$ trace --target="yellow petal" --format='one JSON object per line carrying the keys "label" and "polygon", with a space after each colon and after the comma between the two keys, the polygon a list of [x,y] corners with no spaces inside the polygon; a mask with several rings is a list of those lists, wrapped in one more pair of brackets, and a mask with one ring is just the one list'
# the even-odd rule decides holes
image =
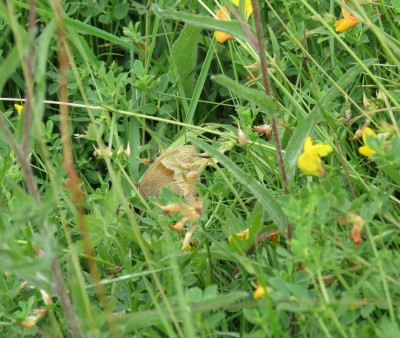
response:
{"label": "yellow petal", "polygon": [[[246,16],[247,21],[250,15],[251,15],[253,10],[251,2],[251,0],[243,0],[245,1],[244,8]],[[242,0],[232,0],[232,2],[235,6],[240,7],[240,1],[244,1]]]}
{"label": "yellow petal", "polygon": [[342,14],[344,18],[347,18],[351,16],[351,15],[343,6],[342,9]]}
{"label": "yellow petal", "polygon": [[325,172],[323,164],[320,158],[328,154],[333,151],[332,147],[330,145],[322,144],[313,145],[311,137],[307,136],[304,143],[303,152],[299,157],[297,163],[298,167],[303,173],[307,175],[320,176],[325,176]]}
{"label": "yellow petal", "polygon": [[[246,229],[243,231],[235,234],[236,237],[240,239],[245,239],[243,238],[248,239],[249,237],[249,229]],[[234,236],[229,236],[228,239],[229,244],[232,241],[233,237]]]}
{"label": "yellow petal", "polygon": [[323,144],[313,145],[313,151],[314,151],[319,155],[317,156],[323,157],[327,155],[333,151],[333,148],[329,145]]}
{"label": "yellow petal", "polygon": [[37,322],[37,317],[35,316],[29,316],[27,319],[19,323],[20,326],[27,328],[31,328],[35,326]]}
{"label": "yellow petal", "polygon": [[[223,43],[228,40],[233,40],[233,37],[230,35],[224,32],[218,31],[217,30],[214,34],[215,39],[220,43]],[[230,15],[228,10],[225,5],[224,7],[220,8],[216,15],[219,20],[225,21],[229,21],[230,19]]]}
{"label": "yellow petal", "polygon": [[306,152],[310,150],[313,146],[312,140],[310,136],[306,136],[308,137],[305,139],[303,150],[304,148],[304,152]]}
{"label": "yellow petal", "polygon": [[365,127],[362,131],[362,137],[364,144],[364,146],[362,146],[358,149],[360,154],[364,156],[369,157],[377,153],[373,150],[368,146],[367,139],[367,135],[374,137],[376,137],[376,133],[370,128],[369,127]]}
{"label": "yellow petal", "polygon": [[322,163],[320,158],[317,154],[310,152],[306,152],[308,153],[303,153],[299,156],[297,164],[299,168],[304,174],[308,175],[319,176],[323,176],[324,171],[323,170]]}
{"label": "yellow petal", "polygon": [[216,15],[219,20],[225,21],[229,21],[230,19],[230,15],[228,10],[226,6],[224,6],[220,8]]}
{"label": "yellow petal", "polygon": [[341,20],[337,20],[334,24],[335,29],[337,32],[341,32],[345,30],[344,28],[346,24],[345,21],[345,19],[339,19]]}
{"label": "yellow petal", "polygon": [[23,106],[18,104],[14,104],[15,109],[17,110],[18,116],[21,116],[21,114],[23,110]]}
{"label": "yellow petal", "polygon": [[376,137],[376,133],[371,128],[367,127],[365,127],[362,131],[362,137],[364,144],[367,144],[367,135],[373,136]]}
{"label": "yellow petal", "polygon": [[360,154],[364,156],[369,157],[375,154],[376,152],[367,146],[360,146],[358,150]]}
{"label": "yellow petal", "polygon": [[263,286],[259,283],[258,282],[257,286],[256,290],[255,290],[253,295],[254,299],[260,299],[264,297],[265,295],[265,290]]}
{"label": "yellow petal", "polygon": [[216,31],[214,34],[215,39],[220,43],[224,43],[226,41],[235,39],[232,36],[226,33],[220,31]]}
{"label": "yellow petal", "polygon": [[[345,31],[350,28],[354,27],[359,21],[358,19],[353,16],[343,7],[342,6],[342,11],[343,19],[337,20],[334,25],[335,29],[337,32],[341,32]],[[343,1],[343,3],[347,3],[344,0]]]}

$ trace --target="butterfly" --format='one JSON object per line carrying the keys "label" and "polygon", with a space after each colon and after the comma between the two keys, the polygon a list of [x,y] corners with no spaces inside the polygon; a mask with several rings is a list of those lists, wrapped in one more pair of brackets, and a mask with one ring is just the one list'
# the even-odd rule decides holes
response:
{"label": "butterfly", "polygon": [[185,195],[196,191],[195,183],[199,181],[200,168],[204,160],[196,151],[194,147],[190,145],[185,145],[180,147],[165,151],[152,163],[143,176],[138,186],[138,188],[143,197],[147,199],[148,197],[153,196],[158,197],[162,187],[169,187],[176,195]]}

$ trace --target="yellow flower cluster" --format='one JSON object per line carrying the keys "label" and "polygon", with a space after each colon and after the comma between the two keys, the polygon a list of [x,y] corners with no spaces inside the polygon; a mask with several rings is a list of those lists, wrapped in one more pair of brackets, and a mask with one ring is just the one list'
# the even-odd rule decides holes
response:
{"label": "yellow flower cluster", "polygon": [[[304,143],[303,150],[302,154],[298,158],[297,164],[299,168],[303,173],[307,175],[320,176],[325,176],[325,170],[321,158],[327,155],[333,151],[332,147],[330,145],[322,144],[318,144],[314,145],[312,142],[311,137],[308,136]],[[368,157],[372,157],[377,152],[371,148],[368,143],[368,139],[372,137],[377,137],[376,133],[369,127],[365,127],[362,131],[362,137],[364,145],[358,148],[358,150],[361,155]]]}

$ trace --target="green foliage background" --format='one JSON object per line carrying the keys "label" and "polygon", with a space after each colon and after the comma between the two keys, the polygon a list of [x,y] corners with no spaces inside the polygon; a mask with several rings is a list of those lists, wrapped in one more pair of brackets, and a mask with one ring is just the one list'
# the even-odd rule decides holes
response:
{"label": "green foliage background", "polygon": [[[398,337],[400,330],[399,179],[400,156],[399,109],[400,4],[393,0],[348,2],[361,21],[357,26],[338,35],[332,25],[341,15],[342,1],[259,1],[274,99],[265,97],[258,55],[239,21],[221,22],[211,16],[219,9],[214,1],[63,1],[62,8],[68,46],[69,67],[68,72],[69,134],[84,200],[83,220],[68,187],[60,128],[60,99],[59,38],[55,11],[58,1],[35,1],[35,29],[29,29],[29,5],[26,1],[8,0],[0,4],[0,182],[0,337],[67,337],[80,334],[84,337],[201,337],[244,336],[249,337],[312,336],[341,337]],[[196,198],[202,201],[201,219],[185,228],[196,227],[189,250],[181,251],[183,236],[168,227],[181,219],[176,215],[164,215],[158,206],[192,202],[163,188],[159,198],[142,199],[135,186],[148,168],[143,159],[153,159],[159,151],[189,143],[216,160],[202,172]],[[295,167],[305,139],[309,134],[316,143],[330,144],[335,151],[324,159],[327,177],[306,177]],[[288,176],[288,194],[284,194],[273,142],[252,127],[270,123],[272,115],[276,117]],[[23,140],[28,140],[28,155],[40,199],[29,193],[29,183],[13,145],[23,150]],[[367,124],[380,135],[367,141],[378,154],[364,159],[357,151],[363,142],[354,135]],[[20,119],[13,105],[26,97],[29,80],[32,84],[32,121],[27,126],[23,112]],[[73,332],[65,305],[61,301],[54,265],[58,263],[78,332]],[[236,39],[220,45],[212,36],[217,28],[231,33]],[[263,232],[281,230],[279,236],[265,238],[250,256],[248,250]],[[94,257],[104,291],[102,298],[88,260],[88,254]],[[228,241],[228,236],[250,228],[249,239]],[[252,296],[257,282],[266,289],[265,297],[256,301]],[[82,222],[86,223],[92,252],[85,250]],[[361,244],[356,245],[352,231],[356,225],[361,229]],[[246,136],[247,146],[238,141],[238,124]],[[252,16],[248,22],[250,32],[256,32]],[[31,328],[22,327],[25,320],[35,320]],[[293,238],[286,237],[288,223],[293,229]],[[29,78],[28,60],[32,60],[33,78]],[[46,314],[38,319],[36,309],[46,309]],[[41,289],[52,297],[52,303],[47,303]],[[232,6],[227,0],[219,4]]]}

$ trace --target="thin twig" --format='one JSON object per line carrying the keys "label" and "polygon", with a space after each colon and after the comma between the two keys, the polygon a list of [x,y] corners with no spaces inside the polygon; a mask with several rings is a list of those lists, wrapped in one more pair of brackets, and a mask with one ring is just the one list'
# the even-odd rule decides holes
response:
{"label": "thin twig", "polygon": [[29,0],[29,15],[28,30],[30,33],[30,37],[27,56],[26,59],[26,71],[25,76],[26,90],[25,94],[26,98],[26,103],[24,109],[24,132],[22,142],[22,147],[21,151],[24,156],[27,156],[29,151],[29,144],[31,127],[32,113],[32,109],[33,105],[32,102],[32,98],[34,86],[33,66],[34,50],[34,43],[36,27],[35,23],[36,17],[35,0]]}
{"label": "thin twig", "polygon": [[[65,105],[67,106],[81,108],[95,110],[104,110],[105,108],[101,106],[96,106],[84,104],[67,102],[63,102],[50,100],[43,100],[42,103],[48,104],[61,105]],[[26,99],[14,98],[0,98],[0,101],[19,102],[26,102]]]}
{"label": "thin twig", "polygon": [[29,157],[24,155],[15,140],[14,140],[12,132],[7,123],[4,117],[3,112],[0,116],[0,128],[3,132],[4,136],[6,140],[9,144],[16,157],[17,160],[21,166],[21,167],[25,182],[27,186],[29,194],[34,197],[35,201],[39,206],[40,202],[40,199],[37,187],[34,178],[32,167],[30,166]]}
{"label": "thin twig", "polygon": [[[25,181],[27,185],[29,194],[33,197],[38,207],[41,203],[41,200],[30,163],[29,152],[29,142],[31,126],[32,103],[33,97],[33,66],[34,44],[33,44],[35,24],[36,13],[34,0],[30,0],[29,5],[29,30],[31,31],[30,54],[26,60],[26,63],[22,62],[26,86],[24,118],[25,119],[24,128],[24,134],[21,148],[14,140],[13,135],[5,120],[3,115],[0,116],[0,126],[17,159],[21,166]],[[52,262],[51,269],[55,282],[55,291],[60,301],[72,333],[74,337],[82,338],[82,336],[78,327],[76,317],[65,286],[59,262],[56,256]],[[15,33],[15,39],[21,46],[22,44],[17,33]],[[43,225],[49,232],[49,227],[46,220]]]}
{"label": "thin twig", "polygon": [[[72,195],[72,200],[75,205],[77,212],[77,219],[79,226],[84,248],[88,263],[90,273],[94,283],[97,295],[102,306],[113,337],[121,337],[110,307],[104,288],[101,283],[101,276],[93,255],[93,249],[90,240],[89,229],[85,219],[84,202],[84,195],[80,187],[80,180],[79,175],[75,168],[74,164],[72,147],[69,129],[69,114],[67,105],[60,105],[60,126],[63,157],[63,164],[68,176],[68,182],[67,186]],[[59,90],[60,100],[63,102],[68,102],[67,73],[69,66],[69,62],[67,50],[67,44],[61,4],[59,0],[54,0],[53,3],[58,30],[59,44],[59,54],[58,54],[60,73],[60,77],[59,81],[60,85]]]}
{"label": "thin twig", "polygon": [[[252,0],[253,11],[254,19],[256,27],[256,31],[258,43],[255,47],[258,51],[261,65],[262,77],[264,84],[265,91],[268,96],[273,97],[273,93],[270,79],[268,71],[268,66],[265,54],[263,35],[263,30],[258,2],[257,0]],[[276,148],[277,157],[278,163],[278,167],[282,177],[283,181],[283,190],[285,194],[288,194],[288,180],[284,165],[283,155],[278,132],[276,120],[274,116],[271,116],[271,124],[273,137]]]}
{"label": "thin twig", "polygon": [[[260,60],[262,73],[262,77],[264,85],[266,95],[273,97],[273,93],[270,79],[268,71],[268,66],[266,57],[265,52],[263,36],[263,30],[259,6],[257,0],[251,0],[253,9],[253,13],[256,29],[258,45],[254,45],[258,52]],[[283,190],[284,194],[289,194],[288,188],[289,184],[284,164],[283,154],[280,141],[279,136],[276,119],[273,115],[270,118],[271,122],[272,134],[275,145],[279,172],[280,172],[283,182]],[[288,222],[287,227],[287,238],[289,242],[292,237],[292,227]]]}

